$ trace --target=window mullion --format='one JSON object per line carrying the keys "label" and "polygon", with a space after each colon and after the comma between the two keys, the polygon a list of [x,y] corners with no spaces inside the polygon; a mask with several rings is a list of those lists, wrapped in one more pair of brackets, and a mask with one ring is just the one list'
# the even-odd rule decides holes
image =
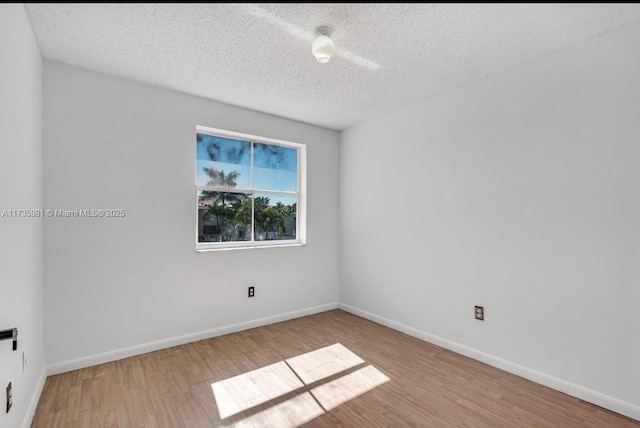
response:
{"label": "window mullion", "polygon": [[254,183],[253,185],[254,173],[254,145],[255,145],[254,141],[251,141],[250,148],[250,167],[249,172],[250,176],[249,185],[251,193],[251,241],[254,242],[255,240],[255,194],[253,193]]}
{"label": "window mullion", "polygon": [[251,242],[255,241],[255,196],[252,192],[251,197]]}
{"label": "window mullion", "polygon": [[301,189],[300,187],[302,182],[301,177],[301,173],[302,169],[300,167],[302,161],[301,154],[301,150],[297,150],[296,157],[297,166],[298,166],[297,170],[296,185],[296,223],[296,236],[299,240],[301,228],[300,216],[301,203]]}

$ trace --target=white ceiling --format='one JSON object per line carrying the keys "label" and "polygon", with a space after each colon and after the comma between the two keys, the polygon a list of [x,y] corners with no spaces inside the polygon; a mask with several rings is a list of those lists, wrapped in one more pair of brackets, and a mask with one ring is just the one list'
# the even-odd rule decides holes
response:
{"label": "white ceiling", "polygon": [[[640,4],[314,4],[25,4],[42,54],[45,58],[188,93],[227,103],[339,130],[365,119],[449,90],[592,37],[640,20]],[[327,64],[317,64],[310,51],[314,28],[320,25],[332,27],[338,54]]]}

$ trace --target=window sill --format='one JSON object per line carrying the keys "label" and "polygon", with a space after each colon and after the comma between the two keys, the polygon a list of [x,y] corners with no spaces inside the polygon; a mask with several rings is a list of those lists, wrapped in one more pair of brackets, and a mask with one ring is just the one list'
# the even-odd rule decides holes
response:
{"label": "window sill", "polygon": [[252,249],[276,248],[287,247],[295,247],[306,246],[306,243],[299,241],[290,241],[290,242],[279,244],[275,244],[273,243],[257,245],[255,243],[251,243],[246,245],[238,245],[237,243],[231,244],[216,244],[204,246],[198,246],[195,251],[198,253],[217,251],[241,250]]}

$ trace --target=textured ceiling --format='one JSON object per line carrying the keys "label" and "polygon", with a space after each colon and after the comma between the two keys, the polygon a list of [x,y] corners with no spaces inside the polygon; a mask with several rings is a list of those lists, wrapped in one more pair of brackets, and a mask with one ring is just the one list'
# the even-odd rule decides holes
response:
{"label": "textured ceiling", "polygon": [[[43,56],[48,59],[185,92],[227,103],[339,130],[365,119],[448,90],[606,32],[640,20],[640,4],[314,4],[25,4]],[[314,27],[326,25],[332,28],[338,54],[327,64],[317,64],[310,51]]]}

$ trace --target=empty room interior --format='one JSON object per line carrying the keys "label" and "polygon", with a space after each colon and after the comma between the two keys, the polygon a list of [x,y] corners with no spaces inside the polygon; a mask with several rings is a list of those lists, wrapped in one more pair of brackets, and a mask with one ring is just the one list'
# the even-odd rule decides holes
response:
{"label": "empty room interior", "polygon": [[284,3],[186,4],[0,4],[0,428],[55,427],[640,427],[640,4],[321,4]]}

